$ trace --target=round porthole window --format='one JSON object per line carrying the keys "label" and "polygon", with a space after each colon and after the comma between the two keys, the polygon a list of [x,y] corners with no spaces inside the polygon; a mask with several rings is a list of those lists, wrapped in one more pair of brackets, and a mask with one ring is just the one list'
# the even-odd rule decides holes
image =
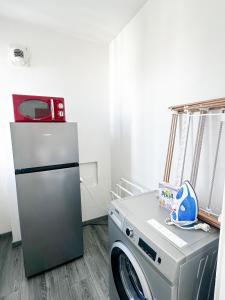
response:
{"label": "round porthole window", "polygon": [[149,300],[153,300],[152,294],[144,274],[142,270],[137,261],[131,252],[123,243],[119,242],[114,242],[111,252],[111,266],[114,280],[117,290],[118,294],[122,300],[143,300],[147,299]]}

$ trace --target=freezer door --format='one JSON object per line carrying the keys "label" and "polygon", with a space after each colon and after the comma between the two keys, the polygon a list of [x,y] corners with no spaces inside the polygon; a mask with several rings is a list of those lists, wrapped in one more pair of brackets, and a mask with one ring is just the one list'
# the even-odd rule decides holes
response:
{"label": "freezer door", "polygon": [[80,190],[79,167],[26,174],[16,175],[16,179],[21,232],[26,277],[32,276],[81,256],[83,255],[83,243],[82,226],[81,209]]}
{"label": "freezer door", "polygon": [[78,152],[77,123],[11,123],[11,134],[15,169],[20,169],[53,165],[70,163],[79,161]]}

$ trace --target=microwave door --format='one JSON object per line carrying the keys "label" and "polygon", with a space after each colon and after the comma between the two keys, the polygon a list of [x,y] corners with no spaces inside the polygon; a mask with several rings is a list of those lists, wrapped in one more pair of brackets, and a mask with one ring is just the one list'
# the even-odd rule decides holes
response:
{"label": "microwave door", "polygon": [[26,99],[22,101],[20,101],[17,105],[17,114],[21,119],[25,121],[28,120],[51,120],[54,114],[54,105],[49,101],[40,100],[34,99]]}
{"label": "microwave door", "polygon": [[77,125],[76,123],[10,123],[11,131],[12,143],[15,169],[20,169],[62,164],[75,163],[79,162],[78,148]]}

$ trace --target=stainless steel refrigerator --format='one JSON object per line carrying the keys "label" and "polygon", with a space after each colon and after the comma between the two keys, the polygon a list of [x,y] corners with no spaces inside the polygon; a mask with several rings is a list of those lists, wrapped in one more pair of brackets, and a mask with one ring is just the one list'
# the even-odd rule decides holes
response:
{"label": "stainless steel refrigerator", "polygon": [[17,190],[17,194],[24,261],[25,273],[27,277],[32,276],[72,260],[83,255],[83,243],[80,188],[79,163],[78,148],[77,123],[11,123],[11,132]]}

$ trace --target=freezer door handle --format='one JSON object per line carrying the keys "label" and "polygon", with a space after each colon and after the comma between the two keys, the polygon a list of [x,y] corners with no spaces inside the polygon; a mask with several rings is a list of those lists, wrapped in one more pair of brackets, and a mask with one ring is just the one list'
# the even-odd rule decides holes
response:
{"label": "freezer door handle", "polygon": [[37,167],[26,168],[20,169],[16,169],[15,172],[16,175],[23,174],[39,172],[55,170],[62,169],[77,167],[79,166],[79,164],[78,162],[74,162],[74,163],[61,164],[45,166]]}

